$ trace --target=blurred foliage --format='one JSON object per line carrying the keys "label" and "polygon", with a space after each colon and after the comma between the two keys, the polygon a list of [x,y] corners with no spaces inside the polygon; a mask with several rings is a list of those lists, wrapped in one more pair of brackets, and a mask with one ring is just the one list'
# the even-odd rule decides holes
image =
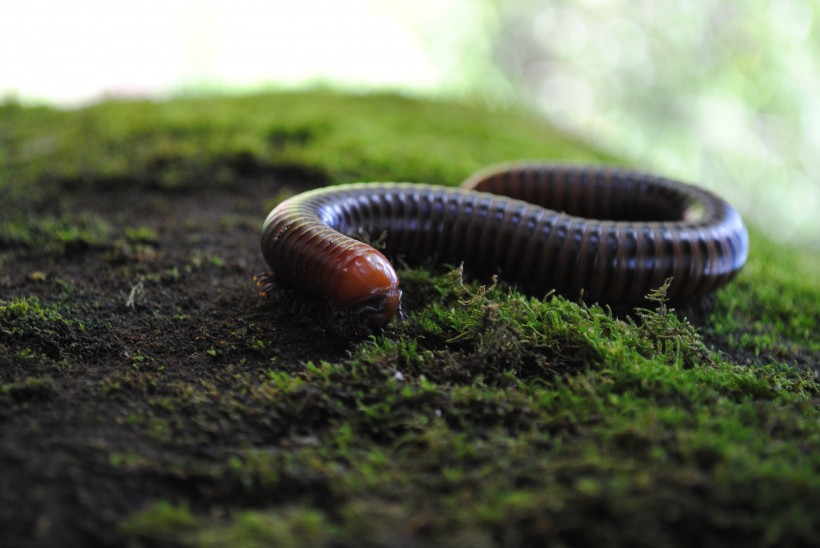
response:
{"label": "blurred foliage", "polygon": [[554,122],[650,167],[712,188],[733,201],[759,225],[769,227],[776,238],[798,240],[820,247],[820,227],[815,212],[820,204],[820,183],[814,174],[820,171],[820,3],[795,0],[645,2],[638,0],[488,0],[498,22],[487,38],[495,44],[490,74],[501,68],[514,94],[545,113]]}
{"label": "blurred foliage", "polygon": [[[652,2],[638,0],[311,0],[310,5],[243,0],[241,5],[225,2],[189,3],[168,1],[168,11],[113,6],[103,10],[80,5],[70,10],[85,32],[74,34],[97,47],[87,34],[106,29],[99,37],[109,55],[128,67],[126,74],[110,71],[94,56],[75,55],[64,65],[56,61],[68,45],[48,48],[49,42],[26,42],[32,34],[19,34],[12,45],[25,54],[9,58],[0,80],[0,94],[29,89],[52,89],[57,100],[85,89],[89,96],[155,94],[173,91],[224,92],[259,90],[260,86],[327,83],[356,89],[398,87],[405,92],[479,98],[492,103],[523,103],[546,115],[552,122],[641,167],[710,187],[736,204],[753,223],[767,228],[774,237],[820,248],[820,223],[814,213],[820,205],[820,182],[814,175],[820,169],[820,2],[787,0]],[[145,44],[143,30],[135,30],[130,41],[112,35],[131,12],[159,20],[149,42],[167,44],[162,57],[182,56],[181,70],[157,84],[149,47],[129,49],[121,44]],[[8,31],[21,16],[47,22],[59,10],[35,12],[21,4],[5,16]],[[294,33],[285,57],[267,54],[280,50],[284,30]],[[48,140],[32,143],[26,154],[36,155],[51,145]],[[172,12],[185,21],[184,32],[174,32]],[[228,22],[246,12],[238,31]],[[47,62],[36,62],[43,50],[55,55]],[[20,75],[37,76],[36,81],[18,82]],[[6,153],[0,132],[0,163]],[[61,44],[59,34],[51,33],[51,42]],[[75,27],[57,22],[53,30]],[[61,79],[57,67],[70,76]]]}
{"label": "blurred foliage", "polygon": [[[716,0],[696,0],[681,3],[632,0],[451,0],[433,16],[402,1],[386,3],[374,0],[373,5],[415,28],[431,60],[452,69],[441,85],[445,92],[482,97],[489,102],[518,102],[542,112],[555,124],[648,168],[709,187],[737,204],[755,224],[770,227],[774,237],[820,247],[820,225],[814,213],[820,205],[820,181],[813,175],[820,169],[820,3],[797,0],[753,0],[729,3]],[[438,32],[442,26],[459,29],[456,34]]]}

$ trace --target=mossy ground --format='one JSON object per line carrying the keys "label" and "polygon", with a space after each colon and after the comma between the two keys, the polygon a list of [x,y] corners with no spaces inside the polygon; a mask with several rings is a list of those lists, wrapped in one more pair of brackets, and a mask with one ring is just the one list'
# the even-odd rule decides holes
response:
{"label": "mossy ground", "polygon": [[523,114],[385,95],[357,96],[314,92],[166,102],[110,102],[71,113],[6,104],[0,108],[0,545],[451,545],[480,546],[521,544],[667,546],[739,544],[755,547],[820,544],[820,433],[818,403],[820,264],[817,257],[777,246],[753,228],[750,264],[719,297],[713,311],[686,319],[659,309],[623,317],[555,297],[534,299],[445,268],[402,271],[407,319],[363,340],[339,338],[257,296],[252,275],[265,270],[257,247],[261,220],[276,200],[312,186],[358,180],[405,180],[454,185],[474,170],[497,161],[529,157],[596,163],[613,160]]}

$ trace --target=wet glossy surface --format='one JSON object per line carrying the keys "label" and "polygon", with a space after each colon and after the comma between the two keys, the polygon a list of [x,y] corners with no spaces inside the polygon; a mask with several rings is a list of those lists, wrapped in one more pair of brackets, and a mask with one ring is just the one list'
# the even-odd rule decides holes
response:
{"label": "wet glossy surface", "polygon": [[[640,173],[609,168],[515,164],[491,168],[472,176],[459,188],[399,183],[366,183],[323,188],[295,196],[272,211],[265,224],[261,247],[266,260],[279,278],[322,297],[338,308],[355,307],[363,300],[383,293],[398,302],[396,274],[378,251],[346,235],[386,235],[386,254],[414,263],[429,259],[465,266],[478,273],[496,273],[538,296],[553,290],[570,298],[582,296],[586,301],[622,305],[638,302],[650,291],[672,277],[668,295],[672,299],[694,299],[714,291],[731,280],[745,263],[749,240],[738,211],[714,194],[693,186]],[[348,263],[351,256],[360,257],[354,267]]]}

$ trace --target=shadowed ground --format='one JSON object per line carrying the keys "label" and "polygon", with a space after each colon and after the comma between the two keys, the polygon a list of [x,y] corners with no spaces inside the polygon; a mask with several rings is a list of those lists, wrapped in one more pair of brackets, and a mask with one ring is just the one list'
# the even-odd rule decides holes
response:
{"label": "shadowed ground", "polygon": [[820,438],[817,377],[820,260],[773,244],[752,225],[752,255],[739,279],[719,295],[712,314],[692,313],[688,320],[659,307],[622,318],[552,296],[542,301],[442,268],[401,271],[407,318],[372,337],[354,340],[326,333],[297,311],[290,296],[261,301],[251,276],[265,270],[258,248],[260,225],[268,210],[287,195],[320,185],[361,180],[400,180],[455,185],[476,169],[504,159],[536,158],[609,163],[614,160],[524,114],[379,95],[360,97],[314,92],[167,102],[112,102],[73,112],[0,105],[0,545],[232,545],[445,544],[478,546],[559,543],[570,545],[804,545],[820,543]]}

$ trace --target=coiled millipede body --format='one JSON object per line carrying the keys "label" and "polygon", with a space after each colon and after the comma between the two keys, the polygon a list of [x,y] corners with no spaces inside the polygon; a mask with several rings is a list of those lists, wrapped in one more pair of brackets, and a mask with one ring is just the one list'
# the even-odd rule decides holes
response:
{"label": "coiled millipede body", "polygon": [[666,295],[673,300],[697,299],[728,283],[742,267],[748,254],[748,236],[740,215],[732,206],[709,191],[660,177],[609,167],[568,166],[531,163],[495,166],[472,175],[458,188],[405,183],[359,183],[320,188],[292,197],[274,208],[265,220],[261,245],[265,260],[278,279],[325,299],[332,308],[347,311],[368,328],[383,326],[396,314],[401,298],[398,277],[383,253],[349,236],[386,234],[386,254],[415,263],[428,259],[465,266],[476,273],[496,273],[530,293],[543,295],[553,289],[563,296],[618,306],[638,304],[648,292],[672,278]]}

